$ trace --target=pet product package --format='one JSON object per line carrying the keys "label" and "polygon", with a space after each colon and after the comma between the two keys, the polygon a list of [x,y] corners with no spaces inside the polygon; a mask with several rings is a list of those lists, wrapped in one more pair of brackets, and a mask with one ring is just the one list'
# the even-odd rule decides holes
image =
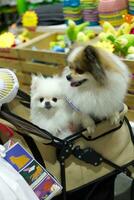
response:
{"label": "pet product package", "polygon": [[50,175],[48,171],[43,167],[34,159],[32,155],[28,153],[22,145],[17,142],[18,143],[15,143],[11,140],[5,144],[6,152],[4,159],[21,175],[30,186],[37,196],[39,200],[48,200],[55,196],[56,194],[62,190],[62,188],[61,186],[55,178],[51,175]]}

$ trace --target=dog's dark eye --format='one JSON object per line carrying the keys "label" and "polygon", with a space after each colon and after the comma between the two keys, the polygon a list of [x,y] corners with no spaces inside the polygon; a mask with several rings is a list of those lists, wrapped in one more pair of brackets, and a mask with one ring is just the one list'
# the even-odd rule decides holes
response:
{"label": "dog's dark eye", "polygon": [[83,74],[85,72],[81,69],[77,68],[76,67],[75,72],[79,74]]}
{"label": "dog's dark eye", "polygon": [[44,98],[43,97],[39,99],[41,103],[42,101],[43,103]]}
{"label": "dog's dark eye", "polygon": [[55,96],[52,100],[55,102],[57,102],[57,98]]}

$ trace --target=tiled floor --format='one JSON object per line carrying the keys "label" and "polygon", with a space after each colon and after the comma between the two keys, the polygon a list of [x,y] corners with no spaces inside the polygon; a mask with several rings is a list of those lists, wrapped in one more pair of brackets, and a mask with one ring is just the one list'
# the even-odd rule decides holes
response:
{"label": "tiled floor", "polygon": [[130,200],[130,189],[132,180],[125,175],[123,174],[122,174],[118,175],[118,176],[115,183],[115,200]]}

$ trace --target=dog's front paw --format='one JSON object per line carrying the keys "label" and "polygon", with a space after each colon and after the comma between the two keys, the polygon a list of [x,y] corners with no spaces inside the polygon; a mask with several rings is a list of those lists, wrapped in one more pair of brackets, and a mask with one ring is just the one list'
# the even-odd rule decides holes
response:
{"label": "dog's front paw", "polygon": [[91,125],[93,126],[87,127],[87,130],[90,136],[92,134],[95,132],[95,125]]}
{"label": "dog's front paw", "polygon": [[90,118],[85,118],[83,121],[83,127],[87,129],[89,135],[90,135],[95,132],[95,124],[93,119],[89,117]]}
{"label": "dog's front paw", "polygon": [[116,125],[119,124],[120,120],[120,116],[119,112],[117,112],[113,114],[110,118],[110,122],[112,125]]}
{"label": "dog's front paw", "polygon": [[89,137],[91,137],[95,132],[95,123],[93,123],[91,124],[89,125],[91,126],[85,127],[86,129],[87,130],[83,132],[83,135],[88,138]]}

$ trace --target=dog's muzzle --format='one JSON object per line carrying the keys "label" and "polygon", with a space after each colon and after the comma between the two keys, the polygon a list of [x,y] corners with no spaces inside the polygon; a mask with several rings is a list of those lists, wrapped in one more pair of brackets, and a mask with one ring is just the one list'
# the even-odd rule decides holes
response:
{"label": "dog's muzzle", "polygon": [[70,76],[72,75],[68,75],[66,76],[67,80],[71,82],[70,85],[73,87],[77,87],[83,84],[83,83],[87,81],[87,79],[83,79],[78,81],[74,81],[72,77]]}
{"label": "dog's muzzle", "polygon": [[47,109],[51,109],[52,107],[50,103],[51,102],[45,102],[45,108]]}
{"label": "dog's muzzle", "polygon": [[66,78],[68,81],[71,81],[72,79],[71,75],[67,75]]}
{"label": "dog's muzzle", "polygon": [[88,80],[86,79],[82,79],[84,80],[76,81],[71,81],[70,85],[72,86],[70,87],[77,87],[81,85]]}

